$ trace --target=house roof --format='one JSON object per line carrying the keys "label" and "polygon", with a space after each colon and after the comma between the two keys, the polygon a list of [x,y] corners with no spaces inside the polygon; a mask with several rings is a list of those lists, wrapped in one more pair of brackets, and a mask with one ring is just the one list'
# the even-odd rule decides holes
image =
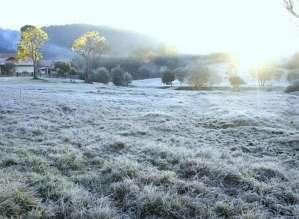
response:
{"label": "house roof", "polygon": [[[0,65],[4,65],[6,62],[11,61],[9,62],[14,62],[15,60],[15,58],[14,57],[10,57],[8,58],[0,58]],[[26,61],[30,63],[30,60]]]}
{"label": "house roof", "polygon": [[[5,62],[13,60],[15,60],[15,58],[16,54],[14,53],[0,53],[0,65],[5,65]],[[21,61],[17,62],[17,65],[20,66],[32,66],[33,64],[33,62],[31,58],[29,58],[25,61]]]}
{"label": "house roof", "polygon": [[[7,61],[12,58],[15,59],[16,55],[16,53],[0,53],[0,65],[4,65],[6,61]],[[39,60],[38,63],[38,67],[41,68],[49,68],[54,69],[54,61],[52,60]],[[18,64],[17,62],[18,66],[29,66],[33,65],[33,62],[31,58],[29,58],[25,61],[19,61]]]}
{"label": "house roof", "polygon": [[6,58],[7,59],[13,57],[13,59],[16,55],[16,53],[0,53],[0,58]]}
{"label": "house roof", "polygon": [[48,68],[54,68],[54,61],[52,60],[39,60],[37,65],[38,65],[39,68],[45,67]]}

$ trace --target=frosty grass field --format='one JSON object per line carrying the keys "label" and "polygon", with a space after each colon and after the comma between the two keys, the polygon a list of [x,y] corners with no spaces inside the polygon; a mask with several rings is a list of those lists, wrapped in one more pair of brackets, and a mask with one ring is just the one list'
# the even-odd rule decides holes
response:
{"label": "frosty grass field", "polygon": [[283,86],[274,86],[261,89],[249,84],[234,93],[232,89],[203,91],[179,91],[171,88],[162,89],[161,79],[134,81],[130,87],[116,87],[111,85],[74,83],[61,79],[34,80],[26,78],[1,77],[0,82],[1,99],[0,104],[0,218],[187,218],[299,218],[299,92],[286,94]]}

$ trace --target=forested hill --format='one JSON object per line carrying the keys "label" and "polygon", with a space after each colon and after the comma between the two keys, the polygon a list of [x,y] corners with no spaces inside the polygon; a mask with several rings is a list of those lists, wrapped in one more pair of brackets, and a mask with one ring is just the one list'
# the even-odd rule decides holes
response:
{"label": "forested hill", "polygon": [[[44,51],[44,58],[53,59],[68,59],[72,58],[75,54],[71,51],[71,47],[75,39],[76,39],[82,35],[86,32],[91,31],[98,31],[100,35],[105,37],[112,51],[121,55],[131,53],[135,49],[139,47],[155,47],[159,44],[158,40],[151,37],[128,31],[113,28],[105,26],[98,26],[83,24],[73,24],[69,25],[49,26],[41,28],[48,34],[50,40],[45,44]],[[19,39],[20,33],[19,31],[14,31],[7,29],[6,30],[0,29],[0,37],[1,43],[0,48],[0,52],[16,52],[16,45]]]}
{"label": "forested hill", "polygon": [[75,39],[76,39],[82,35],[86,32],[91,31],[98,31],[102,37],[104,36],[112,51],[120,54],[124,54],[131,53],[135,49],[139,47],[145,47],[152,46],[156,47],[158,44],[157,40],[153,39],[153,38],[136,33],[122,30],[109,27],[105,26],[98,26],[83,24],[74,24],[70,25],[66,25],[54,26],[42,27],[43,30],[48,33],[49,39],[46,46],[47,50],[51,48],[54,50],[48,55],[53,56],[55,51],[60,48],[68,49],[69,53],[71,51],[70,49]]}
{"label": "forested hill", "polygon": [[0,28],[0,53],[11,53],[16,52],[16,47],[20,37],[20,32],[15,30],[5,29]]}

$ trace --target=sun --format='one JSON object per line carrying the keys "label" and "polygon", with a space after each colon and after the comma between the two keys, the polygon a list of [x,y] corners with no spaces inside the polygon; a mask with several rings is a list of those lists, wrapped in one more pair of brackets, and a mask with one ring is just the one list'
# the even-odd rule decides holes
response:
{"label": "sun", "polygon": [[251,68],[256,67],[258,67],[262,64],[275,59],[271,54],[267,54],[266,52],[259,51],[261,52],[250,53],[248,52],[244,52],[236,54],[235,57],[234,62],[240,71],[247,71]]}

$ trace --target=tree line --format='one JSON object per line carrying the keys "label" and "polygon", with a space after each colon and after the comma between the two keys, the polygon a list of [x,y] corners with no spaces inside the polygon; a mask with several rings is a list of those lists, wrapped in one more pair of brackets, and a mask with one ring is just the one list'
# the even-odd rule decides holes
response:
{"label": "tree line", "polygon": [[[209,85],[219,84],[222,80],[218,73],[207,65],[214,62],[228,62],[230,58],[226,53],[219,53],[211,54],[205,57],[211,62],[205,61],[205,65],[196,61],[185,60],[180,57],[177,48],[163,43],[156,50],[150,47],[144,48],[136,48],[129,57],[111,56],[111,52],[105,37],[99,35],[98,31],[90,31],[85,33],[74,41],[71,48],[78,55],[73,58],[71,62],[59,61],[55,63],[55,69],[57,73],[77,74],[79,69],[86,83],[91,83],[95,81],[103,83],[110,81],[119,86],[121,85],[126,86],[131,83],[132,79],[141,79],[160,76],[163,83],[172,85],[172,82],[176,79],[182,83],[186,82],[196,88],[198,88]],[[26,25],[21,28],[21,39],[17,46],[17,61],[21,60],[25,60],[29,57],[33,60],[34,66],[33,78],[37,80],[37,61],[43,57],[41,50],[42,47],[48,39],[48,34],[41,29],[30,25]],[[264,86],[266,82],[273,79],[278,80],[282,77],[282,73],[277,63],[269,62],[257,67],[249,69],[249,73],[257,80],[260,86]],[[229,82],[236,88],[246,83],[236,72],[233,65],[229,65],[227,73]],[[158,75],[149,75],[153,73],[149,69],[160,65],[166,68],[162,71],[161,69],[155,71]],[[294,70],[289,77],[293,78],[297,76]],[[14,66],[7,62],[7,68],[11,68]],[[103,54],[109,54],[104,57]],[[295,55],[293,59],[298,58]],[[291,59],[290,63],[294,63]],[[119,74],[119,77],[114,76]]]}
{"label": "tree line", "polygon": [[[190,65],[183,68],[179,68],[172,70],[168,69],[162,73],[161,79],[164,84],[172,86],[172,83],[175,79],[179,81],[181,85],[185,83],[199,89],[206,86],[212,86],[216,84],[220,84],[223,80],[223,79],[219,74],[214,66],[206,63],[200,63],[195,65]],[[257,81],[259,86],[264,86],[267,81],[274,80],[280,80],[283,74],[278,63],[274,61],[270,61],[264,63],[260,65],[249,69],[249,74]],[[229,63],[228,67],[226,72],[227,78],[230,83],[234,88],[234,90],[239,89],[239,86],[246,83],[241,77],[238,73],[239,72],[237,66],[233,63]],[[287,76],[288,82],[299,78],[299,71],[290,71]]]}

